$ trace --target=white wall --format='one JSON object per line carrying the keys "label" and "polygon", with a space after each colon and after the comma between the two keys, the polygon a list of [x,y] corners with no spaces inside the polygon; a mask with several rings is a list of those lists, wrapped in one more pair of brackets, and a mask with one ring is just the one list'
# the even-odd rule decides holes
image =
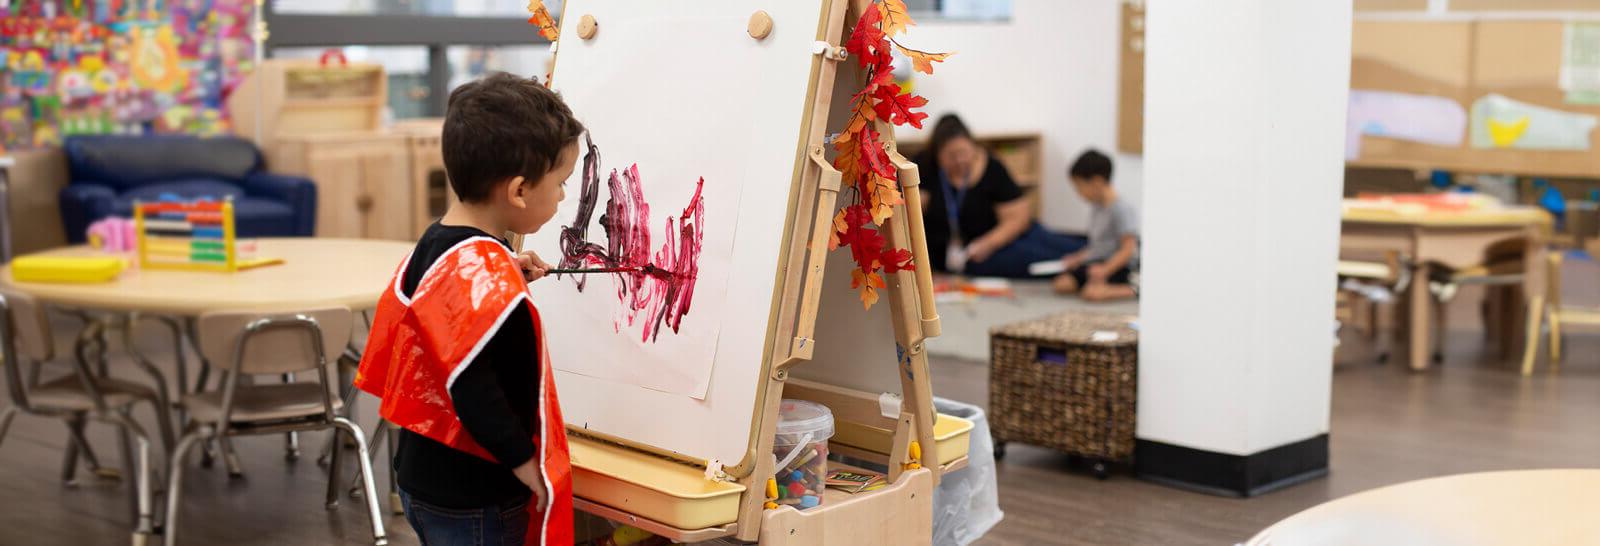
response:
{"label": "white wall", "polygon": [[1139,438],[1222,453],[1245,455],[1327,433],[1333,334],[1333,300],[1351,24],[1351,0],[1284,1],[1280,0],[1150,0],[1147,5],[1145,167],[1148,177],[1144,213],[1138,434]]}
{"label": "white wall", "polygon": [[908,46],[940,51],[958,51],[945,63],[936,65],[934,76],[916,74],[915,91],[929,99],[930,122],[944,112],[956,112],[975,132],[1025,131],[1042,133],[1045,145],[1042,222],[1051,227],[1073,231],[1086,230],[1088,209],[1066,182],[1066,169],[1081,151],[1091,146],[1112,155],[1115,161],[1114,182],[1124,198],[1137,205],[1143,194],[1143,170],[1140,156],[1115,153],[1118,91],[1120,0],[1015,0],[1012,21],[1004,23],[942,21],[926,18],[908,32],[904,41]]}

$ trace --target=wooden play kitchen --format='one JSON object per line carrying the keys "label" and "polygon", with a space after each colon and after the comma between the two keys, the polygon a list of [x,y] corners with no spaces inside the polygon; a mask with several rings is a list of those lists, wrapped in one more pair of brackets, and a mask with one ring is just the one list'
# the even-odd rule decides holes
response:
{"label": "wooden play kitchen", "polygon": [[304,176],[314,181],[318,190],[317,237],[414,239],[433,218],[420,219],[413,173],[414,166],[428,167],[427,158],[438,156],[436,132],[430,141],[434,148],[416,155],[417,130],[398,131],[383,127],[383,111],[387,104],[387,79],[382,65],[346,62],[334,49],[317,61],[275,59],[264,62],[228,99],[227,104],[238,136],[255,139],[262,148],[272,172]]}
{"label": "wooden play kitchen", "polygon": [[[569,435],[576,509],[679,542],[701,542],[725,537],[771,545],[930,544],[933,489],[942,474],[965,466],[969,421],[935,414],[924,340],[940,332],[927,268],[886,273],[878,306],[866,313],[852,288],[847,257],[827,260],[843,177],[828,159],[828,134],[850,113],[847,100],[862,86],[856,62],[842,53],[851,19],[874,6],[865,0],[790,0],[755,5],[732,1],[707,2],[688,15],[675,5],[648,1],[568,0],[551,81],[601,141],[616,142],[620,114],[595,113],[594,95],[629,88],[603,60],[632,56],[657,65],[724,64],[709,78],[733,78],[758,66],[763,77],[724,89],[705,81],[707,104],[733,101],[728,93],[771,94],[761,114],[784,119],[758,124],[723,144],[766,157],[785,156],[784,165],[762,164],[744,181],[739,217],[782,223],[778,241],[734,239],[735,262],[746,251],[772,253],[777,263],[764,260],[729,292],[754,281],[766,303],[742,297],[734,305],[768,308],[765,324],[723,324],[710,386],[703,397],[669,396],[635,385],[595,380],[557,369],[557,379]],[[911,249],[919,265],[925,261],[917,167],[893,149],[892,126],[880,119],[875,128],[883,134],[905,199],[878,228],[893,248]],[[874,471],[827,458],[842,454],[884,473],[888,486],[854,494],[821,486],[827,471]],[[667,22],[705,31],[674,39],[697,43],[630,49]],[[738,350],[724,352],[723,340]]]}

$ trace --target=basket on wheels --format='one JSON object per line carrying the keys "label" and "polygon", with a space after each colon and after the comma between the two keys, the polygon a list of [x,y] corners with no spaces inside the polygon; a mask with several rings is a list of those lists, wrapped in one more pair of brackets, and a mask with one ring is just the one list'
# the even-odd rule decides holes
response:
{"label": "basket on wheels", "polygon": [[1135,438],[1137,379],[1137,332],[1131,325],[1135,317],[1072,312],[1001,326],[991,330],[990,417],[997,459],[1004,456],[1006,443],[1014,441],[1051,448],[1093,461],[1097,477],[1105,478],[1108,464],[1131,463]]}

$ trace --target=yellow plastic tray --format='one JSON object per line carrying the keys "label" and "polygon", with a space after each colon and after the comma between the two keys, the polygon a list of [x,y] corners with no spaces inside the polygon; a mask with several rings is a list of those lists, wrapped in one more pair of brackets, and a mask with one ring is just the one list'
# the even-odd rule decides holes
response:
{"label": "yellow plastic tray", "polygon": [[[938,414],[934,426],[934,433],[940,465],[945,465],[967,455],[970,448],[970,432],[974,426],[972,422],[961,418],[943,414]],[[830,441],[885,455],[890,454],[893,435],[889,430],[843,421],[837,421],[835,434]]]}
{"label": "yellow plastic tray", "polygon": [[126,266],[126,262],[118,257],[65,257],[43,256],[25,256],[16,258],[11,264],[13,280],[19,282],[54,283],[75,283],[82,284],[111,282]]}
{"label": "yellow plastic tray", "polygon": [[735,522],[738,518],[739,502],[745,487],[740,484],[707,480],[702,469],[670,461],[648,454],[569,435],[569,441],[575,496],[683,530],[705,529]]}

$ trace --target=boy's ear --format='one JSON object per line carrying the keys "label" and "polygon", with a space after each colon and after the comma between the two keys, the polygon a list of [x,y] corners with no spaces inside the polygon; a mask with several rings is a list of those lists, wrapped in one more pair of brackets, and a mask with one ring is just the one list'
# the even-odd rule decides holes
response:
{"label": "boy's ear", "polygon": [[509,202],[514,206],[525,209],[528,205],[528,191],[526,180],[523,176],[517,176],[508,180],[504,189]]}

